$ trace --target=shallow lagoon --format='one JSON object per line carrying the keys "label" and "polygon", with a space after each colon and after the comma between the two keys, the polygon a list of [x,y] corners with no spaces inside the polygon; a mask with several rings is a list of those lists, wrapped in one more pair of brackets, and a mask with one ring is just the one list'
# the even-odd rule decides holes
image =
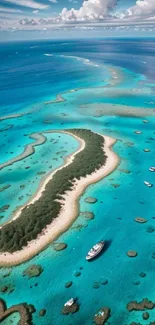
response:
{"label": "shallow lagoon", "polygon": [[[80,200],[80,212],[87,211],[94,212],[95,218],[89,221],[80,215],[70,229],[58,239],[58,242],[65,242],[68,246],[66,250],[55,253],[52,243],[48,248],[33,259],[23,265],[13,268],[10,277],[2,278],[8,270],[0,268],[0,287],[12,283],[16,289],[11,293],[1,294],[9,306],[26,301],[36,307],[36,312],[34,316],[34,324],[38,325],[67,325],[92,324],[93,316],[100,307],[107,306],[111,308],[111,317],[107,323],[123,325],[129,324],[133,321],[147,324],[142,319],[142,313],[138,312],[129,313],[126,308],[126,304],[132,300],[141,300],[146,297],[151,300],[155,300],[154,272],[155,260],[152,256],[155,251],[154,233],[155,227],[155,218],[154,187],[149,189],[143,184],[144,180],[150,181],[155,185],[155,174],[148,171],[149,167],[154,164],[155,148],[154,117],[147,117],[147,108],[154,108],[154,95],[147,86],[147,82],[152,76],[148,75],[149,65],[146,58],[149,51],[149,46],[147,41],[144,56],[148,66],[148,70],[139,68],[139,53],[134,52],[135,58],[132,68],[130,58],[126,52],[126,68],[129,59],[131,71],[121,67],[120,52],[117,64],[123,77],[121,84],[115,86],[119,94],[122,89],[147,87],[148,91],[140,97],[129,95],[123,97],[115,96],[107,102],[120,104],[125,101],[126,105],[146,108],[146,118],[110,116],[96,117],[79,111],[79,105],[98,102],[106,102],[102,89],[82,89],[73,93],[68,93],[64,95],[66,102],[45,105],[44,102],[55,99],[56,94],[76,88],[104,86],[103,79],[111,80],[108,69],[114,62],[114,57],[111,55],[105,65],[104,58],[105,53],[99,52],[100,44],[95,43],[96,52],[91,55],[84,45],[78,43],[77,47],[84,50],[78,55],[90,59],[97,64],[103,64],[103,69],[87,64],[83,60],[60,58],[64,65],[66,73],[62,76],[62,66],[60,69],[57,81],[61,79],[60,84],[54,85],[50,95],[47,84],[54,82],[45,73],[46,85],[41,76],[40,83],[44,95],[40,98],[37,91],[34,99],[28,106],[26,97],[29,86],[33,92],[34,86],[38,87],[35,80],[29,85],[29,67],[27,63],[27,76],[28,88],[24,79],[26,92],[21,94],[23,111],[31,111],[31,115],[26,115],[19,118],[1,121],[1,128],[13,123],[13,127],[6,131],[2,131],[0,139],[2,148],[1,163],[22,152],[26,144],[32,142],[29,137],[24,135],[51,129],[81,127],[112,136],[118,139],[114,148],[121,160],[119,168],[106,178],[88,188]],[[49,166],[56,168],[62,164],[62,156],[55,153],[65,150],[67,155],[77,149],[77,142],[69,136],[62,136],[58,134],[46,134],[48,141],[43,145],[36,147],[35,154],[0,171],[1,187],[9,183],[11,187],[0,193],[1,206],[5,204],[11,204],[1,222],[6,221],[18,204],[25,203],[28,195],[32,195],[36,190],[42,177],[36,174],[41,171],[49,172]],[[109,240],[109,247],[103,255],[92,263],[86,263],[85,258],[86,253],[94,243],[102,239]],[[44,60],[48,60],[52,66],[53,57],[47,57],[42,55],[52,51],[52,43],[46,45],[38,44],[40,50],[34,49],[29,59],[33,61],[36,54],[40,59],[40,70],[44,69],[46,64]],[[78,298],[80,305],[79,312],[71,316],[61,316],[61,310],[64,302],[72,296]],[[40,277],[29,280],[21,274],[30,264],[41,264],[44,270]],[[20,113],[19,105],[14,97],[14,105],[9,104],[6,99],[3,105],[7,105],[8,113]],[[93,206],[83,201],[89,196],[97,197],[98,201]],[[132,260],[125,254],[131,249],[138,251],[138,256]],[[26,53],[21,48],[21,54],[16,64],[24,65]],[[133,219],[138,216],[148,219],[146,224],[138,224]],[[55,51],[64,54],[65,48],[61,49],[61,44],[57,43]],[[43,307],[48,311],[44,317],[39,317],[39,311]],[[73,46],[70,42],[67,55],[74,55]],[[155,309],[150,314],[149,322],[155,320]],[[66,281],[73,281],[73,285],[66,290],[65,286]],[[75,66],[81,73],[72,75]],[[114,41],[112,48],[114,53],[118,44]],[[138,275],[142,272],[147,273],[144,279]],[[14,90],[18,85],[10,86],[10,92]],[[98,282],[99,288],[93,288],[94,282]],[[27,186],[21,191],[20,187],[21,183]],[[79,277],[74,276],[77,271],[82,272]],[[6,91],[9,92],[9,86],[6,79]],[[100,283],[105,280],[109,280],[105,286]],[[135,134],[135,130],[141,130],[142,134]],[[68,83],[68,75],[71,75],[71,82]],[[149,148],[150,152],[144,152],[144,148]],[[126,41],[124,41],[124,51],[126,51]],[[18,321],[14,320],[13,324],[17,325]],[[50,142],[53,137],[56,143]],[[22,195],[23,200],[17,199]],[[147,231],[151,226],[152,232]],[[5,321],[2,325],[10,324]],[[145,118],[149,123],[144,123]],[[31,165],[30,169],[24,168]],[[105,67],[108,62],[107,71]],[[56,157],[57,161],[52,159]]]}

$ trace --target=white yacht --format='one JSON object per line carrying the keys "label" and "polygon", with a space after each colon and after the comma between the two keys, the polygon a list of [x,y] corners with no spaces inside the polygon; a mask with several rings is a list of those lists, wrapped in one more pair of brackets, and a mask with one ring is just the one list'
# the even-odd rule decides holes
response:
{"label": "white yacht", "polygon": [[149,169],[149,171],[154,172],[155,172],[155,167],[152,167],[152,165]]}
{"label": "white yacht", "polygon": [[153,184],[150,183],[146,181],[144,181],[144,184],[148,187],[153,187]]}
{"label": "white yacht", "polygon": [[105,241],[101,241],[99,242],[92,247],[91,249],[88,253],[86,257],[86,261],[87,259],[88,261],[93,259],[94,258],[98,255],[99,255],[99,254],[103,249],[105,245]]}
{"label": "white yacht", "polygon": [[64,305],[66,308],[67,306],[70,307],[74,304],[74,299],[72,298],[68,300]]}

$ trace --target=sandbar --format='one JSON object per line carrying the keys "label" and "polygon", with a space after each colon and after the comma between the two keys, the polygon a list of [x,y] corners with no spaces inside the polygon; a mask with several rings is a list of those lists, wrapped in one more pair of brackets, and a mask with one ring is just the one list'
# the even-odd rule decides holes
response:
{"label": "sandbar", "polygon": [[7,119],[11,119],[21,117],[25,115],[29,115],[31,113],[29,112],[26,113],[25,111],[25,113],[13,114],[0,117],[0,121],[7,120]]}
{"label": "sandbar", "polygon": [[31,155],[35,152],[35,146],[38,146],[45,143],[47,139],[46,138],[43,134],[39,133],[32,133],[29,137],[30,139],[34,139],[36,141],[25,146],[24,150],[21,154],[16,157],[1,164],[0,165],[0,170],[4,168],[5,167],[9,166],[21,160],[22,160]]}
{"label": "sandbar", "polygon": [[94,104],[81,105],[79,109],[81,114],[89,116],[99,117],[106,116],[113,116],[132,117],[138,117],[155,116],[155,109],[151,108],[141,108],[125,105],[118,104],[102,103],[92,103]]}

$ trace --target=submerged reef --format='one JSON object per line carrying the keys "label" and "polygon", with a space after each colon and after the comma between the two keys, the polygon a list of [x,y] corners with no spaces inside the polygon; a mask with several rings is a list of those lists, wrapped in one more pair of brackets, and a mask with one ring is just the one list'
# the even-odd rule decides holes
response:
{"label": "submerged reef", "polygon": [[[141,316],[143,320],[148,320],[150,316],[149,312],[147,312],[147,310],[151,310],[155,308],[155,303],[154,303],[151,301],[150,301],[146,298],[144,299],[140,302],[135,301],[131,301],[131,302],[127,304],[127,307],[126,305],[128,311],[130,312],[137,311],[143,311],[142,316]],[[139,323],[133,322],[129,325],[142,325],[142,323]],[[148,323],[147,325],[155,325],[155,321]]]}
{"label": "submerged reef", "polygon": [[92,197],[87,197],[84,201],[88,203],[93,204],[97,202],[97,199]]}
{"label": "submerged reef", "polygon": [[65,283],[65,288],[68,288],[72,286],[73,282],[71,281],[69,281]]}
{"label": "submerged reef", "polygon": [[95,324],[98,325],[104,325],[110,316],[110,309],[106,307],[104,307],[100,309],[96,315],[95,313],[94,320]]}
{"label": "submerged reef", "polygon": [[0,288],[0,292],[3,293],[11,293],[15,290],[15,286],[13,284],[9,283],[10,284],[4,285],[4,286]]}
{"label": "submerged reef", "polygon": [[5,205],[1,207],[0,208],[0,213],[3,212],[4,212],[9,209],[10,205]]}
{"label": "submerged reef", "polygon": [[127,253],[128,256],[131,257],[136,257],[137,256],[137,252],[133,250],[129,250]]}
{"label": "submerged reef", "polygon": [[143,311],[148,309],[150,310],[154,308],[155,307],[155,303],[154,303],[151,301],[150,301],[146,298],[144,299],[140,302],[139,303],[136,301],[131,301],[131,302],[127,304],[127,307],[128,311]]}
{"label": "submerged reef", "polygon": [[55,251],[60,251],[66,249],[67,248],[67,244],[65,243],[54,243],[53,247],[54,245],[54,248]]}
{"label": "submerged reef", "polygon": [[11,185],[9,183],[8,185],[4,185],[4,186],[0,188],[0,192],[2,192],[11,187]]}
{"label": "submerged reef", "polygon": [[82,229],[87,227],[88,226],[83,224],[79,224],[74,226],[70,229],[78,230],[76,231],[81,231]]}
{"label": "submerged reef", "polygon": [[94,219],[94,213],[93,212],[85,211],[84,212],[80,212],[80,216],[82,216],[86,219],[90,220]]}
{"label": "submerged reef", "polygon": [[60,312],[65,315],[72,314],[78,311],[79,309],[79,305],[76,301],[70,306],[68,305],[63,307],[62,311]]}
{"label": "submerged reef", "polygon": [[[133,322],[129,325],[142,325],[144,324],[140,323]],[[151,322],[148,324],[146,325],[155,325],[155,321]]]}
{"label": "submerged reef", "polygon": [[119,168],[118,170],[122,172],[122,173],[131,174],[131,171],[127,169],[125,169]]}
{"label": "submerged reef", "polygon": [[100,287],[100,283],[98,282],[94,282],[93,284],[93,288],[98,289]]}
{"label": "submerged reef", "polygon": [[25,271],[24,269],[23,276],[28,276],[29,279],[33,277],[37,277],[40,276],[40,275],[43,271],[42,267],[39,265],[33,265],[29,266]]}
{"label": "submerged reef", "polygon": [[46,312],[46,309],[41,309],[39,313],[40,318],[41,317],[45,316]]}
{"label": "submerged reef", "polygon": [[150,319],[149,318],[150,316],[148,312],[144,312],[142,316],[144,320]]}
{"label": "submerged reef", "polygon": [[1,132],[7,131],[13,128],[15,126],[12,124],[8,125],[4,126],[6,127],[0,129],[0,133]]}
{"label": "submerged reef", "polygon": [[139,217],[136,217],[135,220],[136,222],[141,223],[146,223],[147,221],[147,219]]}
{"label": "submerged reef", "polygon": [[[103,103],[99,103],[95,102],[97,103],[89,103],[86,105],[80,105],[79,112],[80,110],[80,113],[86,116],[93,116],[99,118],[103,116],[114,116],[131,117],[145,117],[146,115],[146,108],[139,108],[132,106],[123,105],[119,104]],[[155,109],[149,108],[147,108],[147,116],[155,116]],[[135,131],[135,135],[136,134],[140,134],[141,132],[140,133],[136,133],[138,131]],[[111,94],[109,92],[109,98]]]}
{"label": "submerged reef", "polygon": [[104,142],[104,137],[87,129],[69,129],[68,131],[71,135],[79,137],[85,144],[84,148],[76,154],[76,158],[68,165],[60,169],[58,169],[46,186],[44,191],[39,199],[32,204],[24,207],[19,217],[4,225],[0,230],[0,252],[15,252],[22,249],[24,247],[31,241],[36,239],[39,234],[59,215],[63,202],[63,196],[67,191],[72,190],[76,179],[78,180],[81,178],[91,174],[105,165],[107,158],[103,150]]}
{"label": "submerged reef", "polygon": [[7,308],[6,304],[4,300],[0,299],[0,323],[6,319],[11,315],[16,312],[18,312],[20,314],[20,318],[19,325],[31,325],[33,324],[32,319],[32,312],[36,311],[35,310],[34,308],[29,308],[29,305],[25,303],[20,304],[16,305],[13,306],[7,309]]}

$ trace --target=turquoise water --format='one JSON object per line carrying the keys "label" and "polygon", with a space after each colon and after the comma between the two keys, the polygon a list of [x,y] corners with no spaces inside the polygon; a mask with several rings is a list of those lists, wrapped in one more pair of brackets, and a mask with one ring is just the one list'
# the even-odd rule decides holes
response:
{"label": "turquoise water", "polygon": [[[25,145],[34,142],[27,136],[33,132],[41,132],[48,138],[45,143],[35,148],[35,153],[21,161],[5,168],[0,171],[0,188],[7,184],[12,185],[0,194],[0,206],[9,205],[0,222],[2,223],[9,219],[16,207],[25,203],[35,193],[43,176],[63,163],[63,157],[75,151],[78,146],[77,141],[70,136],[57,133],[47,135],[43,131],[70,128],[88,128],[93,131],[112,136],[118,139],[113,149],[120,158],[120,165],[113,173],[96,184],[89,186],[80,200],[80,212],[87,211],[94,212],[95,218],[91,220],[87,220],[80,215],[68,231],[59,237],[57,241],[67,243],[67,249],[60,252],[55,252],[52,244],[37,256],[23,265],[11,268],[11,273],[9,277],[3,277],[9,270],[4,268],[0,268],[0,287],[10,284],[16,289],[10,293],[1,293],[0,297],[6,300],[8,307],[19,303],[26,302],[35,306],[36,311],[33,315],[33,321],[35,325],[78,325],[82,323],[86,325],[91,325],[94,315],[101,307],[108,306],[111,310],[111,316],[106,324],[126,325],[134,321],[146,325],[141,312],[128,313],[125,305],[132,300],[141,300],[146,297],[151,300],[155,300],[154,270],[155,260],[152,256],[155,251],[154,233],[155,229],[155,212],[154,187],[149,188],[144,185],[144,179],[155,185],[155,174],[149,172],[149,166],[154,165],[155,147],[155,131],[154,117],[147,116],[147,108],[155,108],[155,96],[153,88],[155,84],[153,63],[155,59],[152,53],[152,45],[155,49],[155,42],[128,41],[122,39],[121,48],[117,41],[99,41],[93,43],[71,42],[64,46],[59,42],[36,43],[38,47],[33,49],[31,43],[19,44],[11,44],[1,48],[1,56],[3,65],[1,69],[1,77],[4,81],[1,85],[1,116],[23,112],[31,112],[21,117],[0,121],[0,164],[22,153]],[[80,109],[80,105],[86,105],[90,103],[104,103],[123,104],[146,109],[146,117],[138,118],[134,117],[104,116],[98,118]],[[108,248],[101,257],[90,263],[85,260],[86,252],[100,239],[106,239],[109,243]],[[76,314],[69,316],[60,315],[63,304],[71,297],[77,297],[80,304],[80,309]],[[43,273],[37,278],[29,279],[22,276],[23,271],[31,264],[40,264],[43,268]],[[46,101],[55,99],[57,94],[62,92],[66,102],[45,104]],[[97,197],[98,201],[93,206],[83,201],[89,196]],[[132,249],[136,250],[138,254],[137,258],[131,259],[125,254]],[[146,224],[138,224],[133,219],[138,216],[148,219]],[[117,85],[111,75],[109,68],[117,71],[118,80]],[[149,322],[155,321],[155,310],[151,310]],[[39,310],[45,308],[47,312],[43,318],[39,317]],[[66,281],[73,281],[73,285],[66,290],[65,286]],[[18,324],[19,316],[17,313],[12,321],[14,325]],[[110,96],[106,94],[106,86],[114,93]],[[142,93],[138,95],[131,91],[135,89],[140,89]],[[93,288],[94,282],[99,282],[99,288]],[[141,272],[147,273],[145,278],[139,277]],[[105,278],[109,283],[105,285],[100,284]],[[91,60],[91,64],[82,59],[78,60],[77,57]],[[143,132],[139,135],[134,133],[137,129]],[[82,272],[79,277],[74,276],[77,271]],[[1,324],[8,325],[9,319]],[[143,152],[147,147],[151,152]],[[48,53],[54,56],[44,56]],[[112,81],[114,85],[107,85]],[[70,93],[72,89],[78,90]],[[38,175],[41,171],[45,174]],[[123,172],[128,169],[128,173]]]}

